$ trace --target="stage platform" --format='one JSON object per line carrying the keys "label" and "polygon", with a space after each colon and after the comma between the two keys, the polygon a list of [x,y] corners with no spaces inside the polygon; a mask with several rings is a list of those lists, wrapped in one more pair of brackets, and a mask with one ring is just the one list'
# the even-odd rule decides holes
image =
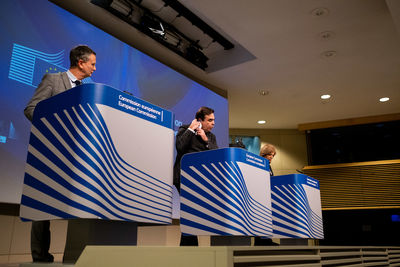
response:
{"label": "stage platform", "polygon": [[173,267],[214,267],[271,266],[311,267],[324,266],[400,266],[400,247],[369,247],[311,246],[282,246],[238,247],[149,247],[125,246],[87,246],[78,260],[75,265],[56,263],[48,264],[26,263],[19,266],[24,267],[94,267],[107,267],[111,266],[126,267],[130,266]]}

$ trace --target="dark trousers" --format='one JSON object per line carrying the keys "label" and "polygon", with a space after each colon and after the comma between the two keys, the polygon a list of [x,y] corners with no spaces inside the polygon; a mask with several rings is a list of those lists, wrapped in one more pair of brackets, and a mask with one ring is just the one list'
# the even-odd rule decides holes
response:
{"label": "dark trousers", "polygon": [[54,257],[49,253],[50,243],[50,221],[46,220],[44,221],[32,221],[31,236],[31,252],[33,261],[37,261],[52,262]]}
{"label": "dark trousers", "polygon": [[257,237],[256,237],[255,236],[255,241],[254,246],[270,246],[279,245],[275,243],[269,238]]}
{"label": "dark trousers", "polygon": [[197,236],[189,235],[185,235],[181,234],[181,237],[180,246],[198,246],[198,240]]}
{"label": "dark trousers", "polygon": [[[181,234],[181,237],[180,246],[198,246],[198,240],[197,236],[189,235],[185,235]],[[174,184],[180,194],[180,182],[175,182]]]}

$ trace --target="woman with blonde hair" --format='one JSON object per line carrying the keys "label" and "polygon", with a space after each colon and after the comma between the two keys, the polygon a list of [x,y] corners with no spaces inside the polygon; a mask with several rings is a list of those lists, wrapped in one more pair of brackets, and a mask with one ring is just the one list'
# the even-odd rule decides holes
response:
{"label": "woman with blonde hair", "polygon": [[[260,150],[260,156],[264,157],[265,158],[271,163],[272,159],[274,158],[276,154],[276,149],[274,145],[266,143]],[[270,176],[272,176],[274,175],[272,169],[270,165]]]}

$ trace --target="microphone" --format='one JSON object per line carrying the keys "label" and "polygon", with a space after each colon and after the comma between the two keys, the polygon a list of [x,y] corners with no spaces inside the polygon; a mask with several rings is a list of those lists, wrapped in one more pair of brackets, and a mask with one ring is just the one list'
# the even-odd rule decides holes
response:
{"label": "microphone", "polygon": [[200,121],[198,121],[199,123],[199,125],[196,129],[195,134],[198,135],[197,130],[197,129],[201,129],[202,127],[202,125]]}

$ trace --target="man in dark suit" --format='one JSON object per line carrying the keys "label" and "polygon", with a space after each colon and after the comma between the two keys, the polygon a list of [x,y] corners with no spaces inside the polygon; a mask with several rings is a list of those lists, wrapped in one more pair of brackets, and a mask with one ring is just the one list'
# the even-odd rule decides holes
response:
{"label": "man in dark suit", "polygon": [[176,146],[177,154],[174,166],[174,174],[173,178],[174,184],[180,192],[180,162],[182,157],[187,153],[197,152],[209,150],[218,148],[215,135],[211,131],[215,125],[215,121],[214,110],[210,108],[206,107],[201,107],[196,114],[194,119],[190,125],[184,125],[180,127],[176,136]]}
{"label": "man in dark suit", "polygon": [[[196,114],[194,119],[190,125],[184,125],[179,128],[176,138],[176,146],[177,154],[174,166],[174,171],[173,182],[180,193],[180,178],[181,158],[187,153],[204,151],[218,148],[215,135],[211,131],[215,124],[214,110],[207,107],[201,107]],[[181,246],[191,246],[198,245],[197,236],[181,236]]]}
{"label": "man in dark suit", "polygon": [[[91,76],[96,69],[96,54],[92,49],[85,45],[80,45],[70,50],[70,67],[68,71],[59,73],[45,74],[40,83],[35,91],[33,96],[24,110],[25,115],[31,122],[33,117],[35,106],[41,101],[63,92],[76,86],[81,84],[81,80]],[[54,257],[49,253],[50,241],[50,222],[46,220],[44,221],[33,221],[31,231],[31,249],[32,257],[34,262],[54,262]]]}

